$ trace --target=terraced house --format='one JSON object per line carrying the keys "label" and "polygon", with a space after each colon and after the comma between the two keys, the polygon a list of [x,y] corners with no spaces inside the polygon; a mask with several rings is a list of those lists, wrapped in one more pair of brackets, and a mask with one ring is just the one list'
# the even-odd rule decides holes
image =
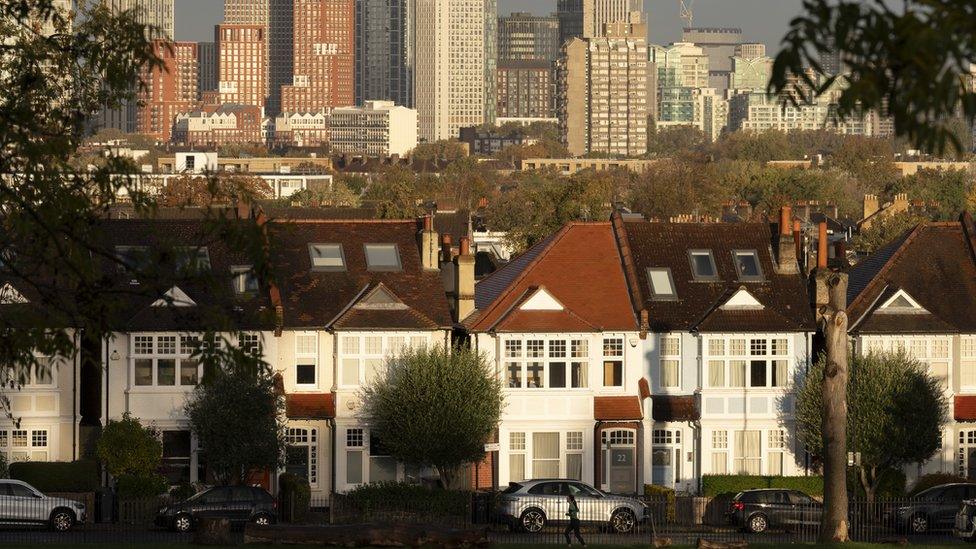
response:
{"label": "terraced house", "polygon": [[803,449],[792,437],[792,385],[796,377],[805,374],[810,358],[815,327],[804,280],[799,271],[793,234],[773,235],[769,223],[655,223],[614,214],[613,223],[642,328],[641,355],[647,378],[651,380],[653,429],[651,433],[652,483],[695,492],[702,474],[799,475],[807,472]]}
{"label": "terraced house", "polygon": [[906,471],[910,481],[923,474],[939,472],[955,474],[976,480],[976,313],[976,227],[970,214],[965,214],[959,221],[919,225],[853,267],[850,272],[848,294],[850,333],[856,352],[905,352],[926,366],[930,374],[940,379],[951,404],[949,421],[942,432],[942,451],[926,463]]}

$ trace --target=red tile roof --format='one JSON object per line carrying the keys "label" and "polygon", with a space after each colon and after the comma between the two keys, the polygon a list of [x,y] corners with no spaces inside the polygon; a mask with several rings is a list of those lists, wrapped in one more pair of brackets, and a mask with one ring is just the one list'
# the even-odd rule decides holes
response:
{"label": "red tile roof", "polygon": [[[514,260],[510,267],[518,266],[518,273],[507,267],[479,283],[476,289],[491,290],[491,299],[478,299],[480,311],[468,318],[471,331],[521,331],[590,332],[612,330],[637,330],[637,325],[619,255],[610,223],[569,223],[554,236],[541,242],[527,252],[530,261]],[[562,311],[521,310],[517,306],[541,286],[555,299],[566,308]],[[497,293],[495,278],[505,281],[504,289]]]}
{"label": "red tile roof", "polygon": [[966,396],[956,395],[954,398],[954,419],[957,421],[976,421],[976,396]]}
{"label": "red tile roof", "polygon": [[601,421],[636,420],[643,419],[643,414],[638,396],[598,396],[594,398],[594,419]]}
{"label": "red tile roof", "polygon": [[695,396],[676,396],[658,395],[653,397],[652,406],[652,418],[656,421],[695,421],[700,419],[700,412],[697,405]]}
{"label": "red tile roof", "polygon": [[303,393],[301,394],[292,394],[286,395],[286,416],[290,419],[330,419],[335,417],[335,402],[333,393]]}

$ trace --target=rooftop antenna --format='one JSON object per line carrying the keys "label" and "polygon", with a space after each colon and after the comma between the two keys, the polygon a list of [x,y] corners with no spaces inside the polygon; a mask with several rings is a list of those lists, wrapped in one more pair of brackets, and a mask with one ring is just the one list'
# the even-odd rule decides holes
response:
{"label": "rooftop antenna", "polygon": [[694,0],[679,0],[680,6],[680,18],[684,20],[687,28],[693,28],[693,10]]}

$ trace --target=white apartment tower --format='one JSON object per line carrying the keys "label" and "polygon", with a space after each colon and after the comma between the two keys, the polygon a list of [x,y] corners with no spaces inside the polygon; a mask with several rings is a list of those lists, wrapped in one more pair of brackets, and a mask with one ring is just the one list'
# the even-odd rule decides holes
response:
{"label": "white apartment tower", "polygon": [[460,127],[480,125],[491,121],[491,113],[487,107],[493,96],[490,90],[488,73],[493,63],[488,59],[494,50],[495,40],[488,36],[490,28],[485,19],[496,20],[495,0],[416,0],[416,56],[414,82],[414,97],[419,116],[419,136],[421,140],[433,141],[458,137]]}
{"label": "white apartment tower", "polygon": [[627,22],[632,20],[632,14],[636,12],[643,13],[642,0],[558,0],[557,5],[557,13],[560,20],[560,45],[572,38],[591,38],[605,35],[605,25],[615,23]]}

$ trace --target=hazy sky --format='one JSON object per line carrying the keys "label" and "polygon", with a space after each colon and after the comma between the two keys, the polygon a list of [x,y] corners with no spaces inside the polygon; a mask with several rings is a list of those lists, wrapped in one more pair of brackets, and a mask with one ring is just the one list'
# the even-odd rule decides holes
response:
{"label": "hazy sky", "polygon": [[[742,28],[744,40],[764,42],[772,52],[776,51],[790,19],[799,13],[802,0],[695,0],[693,6],[695,26],[729,26]],[[213,26],[221,21],[223,0],[176,0],[176,40],[213,41]],[[645,0],[645,7],[650,23],[650,39],[656,43],[666,44],[679,39],[682,22],[679,18],[679,0]],[[556,0],[498,0],[500,15],[516,10],[547,14],[555,9]]]}

